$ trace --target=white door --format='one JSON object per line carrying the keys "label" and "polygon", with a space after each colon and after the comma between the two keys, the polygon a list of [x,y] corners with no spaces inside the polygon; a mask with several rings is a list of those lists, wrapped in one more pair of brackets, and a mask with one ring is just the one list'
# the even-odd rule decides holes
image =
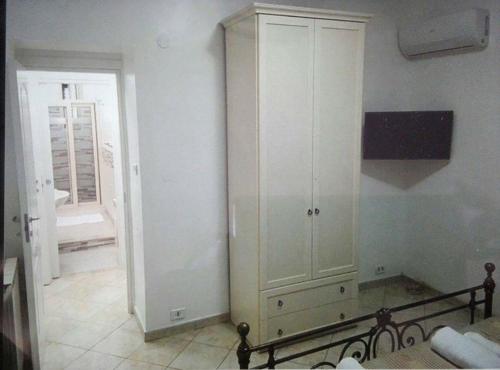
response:
{"label": "white door", "polygon": [[[39,235],[39,224],[38,220],[40,183],[37,181],[33,153],[33,138],[31,128],[28,94],[25,83],[17,86],[17,70],[21,67],[14,61],[8,58],[7,66],[9,81],[9,88],[11,103],[11,112],[15,134],[18,177],[21,212],[24,265],[25,269],[29,319],[33,366],[37,368],[39,364],[39,350],[44,337],[42,321],[43,305],[41,247]],[[15,92],[19,92],[17,100]]]}
{"label": "white door", "polygon": [[359,23],[324,20],[316,20],[314,99],[314,190],[313,255],[313,277],[318,278],[356,270],[357,260],[356,254],[358,239],[358,208],[360,164],[361,115],[363,52],[364,42],[364,25]]}
{"label": "white door", "polygon": [[312,205],[312,106],[314,27],[314,20],[303,18],[261,15],[259,20],[259,93],[260,187],[261,267],[261,288],[266,289],[299,282],[311,279],[312,216],[310,212]]}

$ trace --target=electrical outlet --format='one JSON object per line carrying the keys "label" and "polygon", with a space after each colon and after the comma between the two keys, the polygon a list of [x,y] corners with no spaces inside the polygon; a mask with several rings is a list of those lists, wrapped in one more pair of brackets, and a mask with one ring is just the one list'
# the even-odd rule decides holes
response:
{"label": "electrical outlet", "polygon": [[375,274],[380,275],[380,274],[384,274],[385,272],[385,267],[382,265],[378,265],[376,268]]}
{"label": "electrical outlet", "polygon": [[185,308],[179,308],[170,311],[170,320],[172,321],[183,320],[185,317]]}

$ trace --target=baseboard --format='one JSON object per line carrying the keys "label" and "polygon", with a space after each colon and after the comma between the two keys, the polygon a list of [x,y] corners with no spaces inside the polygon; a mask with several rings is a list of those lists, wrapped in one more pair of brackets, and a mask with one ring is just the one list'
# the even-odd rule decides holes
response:
{"label": "baseboard", "polygon": [[147,342],[155,340],[161,338],[185,332],[190,330],[197,329],[223,322],[229,321],[230,317],[230,313],[225,313],[216,315],[199,319],[197,319],[184,323],[177,325],[145,332],[144,331],[145,341]]}

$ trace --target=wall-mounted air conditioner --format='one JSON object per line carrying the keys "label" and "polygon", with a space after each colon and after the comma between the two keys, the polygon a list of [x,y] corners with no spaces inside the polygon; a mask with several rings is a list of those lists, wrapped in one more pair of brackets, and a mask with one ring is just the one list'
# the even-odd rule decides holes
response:
{"label": "wall-mounted air conditioner", "polygon": [[399,28],[398,33],[398,37],[399,47],[403,55],[410,59],[450,54],[484,49],[488,45],[489,25],[489,11],[484,9],[472,9],[468,10],[417,22]]}

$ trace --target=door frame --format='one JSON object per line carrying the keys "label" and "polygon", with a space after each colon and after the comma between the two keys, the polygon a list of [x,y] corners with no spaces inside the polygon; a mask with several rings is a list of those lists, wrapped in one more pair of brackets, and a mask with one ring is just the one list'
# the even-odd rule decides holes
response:
{"label": "door frame", "polygon": [[[18,184],[21,210],[26,209],[26,185],[23,173],[24,169],[24,157],[22,151],[21,123],[19,113],[19,104],[17,94],[17,72],[22,70],[27,71],[44,71],[98,73],[109,73],[115,75],[117,91],[121,156],[121,166],[124,198],[123,202],[125,246],[127,282],[128,312],[133,314],[135,301],[134,292],[134,270],[133,247],[130,186],[132,173],[130,163],[127,126],[125,113],[123,71],[121,54],[80,52],[76,51],[60,51],[28,49],[16,49],[14,57],[9,58],[11,62],[7,69],[9,73],[9,91],[10,97],[13,101],[11,105],[16,149],[19,159],[18,166]],[[38,361],[38,346],[36,342],[37,335],[36,331],[31,334],[33,351],[33,355]],[[32,279],[32,273],[27,265],[26,271],[27,280]],[[34,299],[33,292],[28,291],[28,303]],[[28,310],[31,317],[34,309],[33,304],[28,304]]]}

